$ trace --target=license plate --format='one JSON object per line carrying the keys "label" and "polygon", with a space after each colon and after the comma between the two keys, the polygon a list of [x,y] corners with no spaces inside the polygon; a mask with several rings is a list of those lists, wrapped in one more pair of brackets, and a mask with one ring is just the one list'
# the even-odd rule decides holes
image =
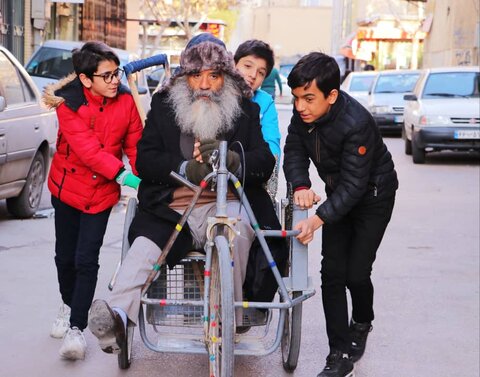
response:
{"label": "license plate", "polygon": [[402,116],[395,116],[394,119],[395,122],[398,123],[403,123],[404,121],[404,117]]}
{"label": "license plate", "polygon": [[454,137],[456,139],[480,139],[480,130],[457,130],[456,132],[455,130]]}

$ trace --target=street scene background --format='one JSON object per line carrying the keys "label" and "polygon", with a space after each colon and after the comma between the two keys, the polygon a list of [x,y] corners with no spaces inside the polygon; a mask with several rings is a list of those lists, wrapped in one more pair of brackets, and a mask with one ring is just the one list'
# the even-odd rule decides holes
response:
{"label": "street scene background", "polygon": [[[427,165],[415,165],[403,151],[403,139],[396,137],[386,137],[385,141],[393,156],[400,182],[394,213],[374,264],[373,279],[375,290],[375,319],[365,355],[355,367],[357,377],[443,377],[452,376],[473,377],[479,375],[479,217],[480,167],[478,154],[446,153],[432,155]],[[7,214],[4,202],[0,207],[0,376],[13,377],[155,376],[170,377],[195,377],[208,375],[207,355],[160,354],[146,350],[136,330],[131,368],[124,371],[118,369],[116,357],[102,352],[92,334],[87,330],[85,335],[88,346],[86,360],[73,362],[59,359],[58,352],[61,341],[50,337],[49,332],[60,303],[54,263],[54,227],[48,191],[44,191],[41,210],[35,219],[16,220]],[[320,251],[321,236],[318,232],[309,247],[309,273],[312,277],[317,294],[304,303],[302,341],[298,367],[293,375],[283,371],[280,350],[266,357],[236,357],[234,375],[242,377],[264,376],[269,377],[313,377],[323,368],[328,349],[320,292]],[[136,194],[131,190],[125,190],[123,199],[111,215],[100,257],[100,269],[96,297],[107,297],[107,285],[119,260],[126,198]],[[278,105],[283,146],[292,105]],[[311,174],[313,185],[325,200],[323,185],[316,174]],[[280,195],[285,192],[285,181],[281,173]]]}

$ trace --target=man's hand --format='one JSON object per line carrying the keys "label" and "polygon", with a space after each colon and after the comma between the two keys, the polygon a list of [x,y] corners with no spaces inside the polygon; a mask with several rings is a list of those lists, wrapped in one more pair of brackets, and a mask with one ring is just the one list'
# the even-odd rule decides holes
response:
{"label": "man's hand", "polygon": [[312,207],[315,204],[321,200],[320,196],[315,193],[312,189],[304,189],[296,191],[295,191],[293,196],[295,204],[303,208],[308,209]]}
{"label": "man's hand", "polygon": [[303,244],[305,245],[313,240],[314,232],[318,229],[324,224],[322,220],[316,214],[304,220],[301,221],[295,225],[294,230],[300,230],[300,234],[295,237]]}
{"label": "man's hand", "polygon": [[187,162],[185,169],[186,178],[191,182],[198,185],[203,178],[214,170],[212,168],[208,163],[201,163],[195,160],[196,159],[192,159]]}
{"label": "man's hand", "polygon": [[[208,162],[210,157],[214,150],[218,150],[219,148],[219,141],[214,139],[207,139],[200,141],[200,145],[198,147],[200,154],[201,161],[206,162]],[[197,160],[198,162],[198,157]]]}
{"label": "man's hand", "polygon": [[[194,157],[197,161],[204,162],[208,162],[210,157],[214,150],[218,150],[220,141],[212,139],[207,139],[200,142],[198,149],[199,155],[195,156],[195,148],[196,142],[194,145]],[[227,150],[227,160],[226,162],[227,168],[230,172],[235,173],[240,166],[240,156],[235,151]]]}

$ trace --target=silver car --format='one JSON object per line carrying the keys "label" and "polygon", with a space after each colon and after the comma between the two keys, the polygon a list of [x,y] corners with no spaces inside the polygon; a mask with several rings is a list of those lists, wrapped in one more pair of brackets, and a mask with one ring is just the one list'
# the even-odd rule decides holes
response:
{"label": "silver car", "polygon": [[[72,50],[76,48],[81,48],[84,42],[74,41],[48,40],[43,43],[35,52],[27,63],[25,67],[27,71],[31,76],[40,91],[49,83],[56,82],[74,71],[72,60]],[[136,83],[139,94],[141,105],[146,115],[150,108],[151,97],[147,82],[147,78],[143,71],[136,72]],[[137,55],[131,53],[125,50],[113,48],[120,60],[120,66],[123,66],[132,61],[140,59]],[[127,79],[124,74],[121,82],[128,87]]]}
{"label": "silver car", "polygon": [[350,72],[341,85],[341,89],[346,92],[353,97],[365,107],[368,108],[368,94],[373,82],[377,76],[377,72],[373,71],[359,71],[357,72]]}
{"label": "silver car", "polygon": [[378,72],[378,75],[373,83],[369,94],[368,103],[368,108],[376,122],[380,130],[384,133],[395,133],[400,134],[403,127],[404,120],[403,115],[405,103],[403,98],[406,93],[412,92],[420,75],[420,71],[414,70],[387,70]]}
{"label": "silver car", "polygon": [[56,112],[45,109],[41,103],[41,95],[33,81],[23,67],[8,50],[0,46],[0,199],[6,199],[8,211],[13,215],[20,218],[27,218],[32,216],[37,210],[40,203],[43,187],[51,157],[54,152],[57,129]]}
{"label": "silver car", "polygon": [[480,151],[480,66],[459,66],[457,67],[441,67],[428,69],[421,76],[412,94],[405,95],[406,104],[404,113],[405,123],[403,131],[403,137],[405,141],[405,153],[412,156],[414,163],[425,163],[426,152],[432,152],[445,150],[464,151]]}

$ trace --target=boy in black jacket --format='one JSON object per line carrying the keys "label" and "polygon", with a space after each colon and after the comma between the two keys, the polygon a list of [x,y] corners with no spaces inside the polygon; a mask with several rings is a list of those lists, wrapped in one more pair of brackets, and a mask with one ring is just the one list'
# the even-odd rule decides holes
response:
{"label": "boy in black jacket", "polygon": [[[311,241],[316,230],[323,226],[322,241],[322,297],[330,349],[325,368],[317,377],[343,377],[353,375],[353,365],[364,353],[367,337],[372,328],[371,323],[374,318],[373,307],[373,287],[370,276],[377,251],[392,213],[398,181],[391,155],[384,144],[374,120],[365,108],[347,94],[340,91],[340,73],[336,61],[331,57],[322,53],[314,52],[305,56],[295,65],[288,78],[288,84],[292,89],[295,107],[289,128],[284,151],[284,170],[287,182],[292,184],[295,204],[308,208],[321,198],[312,190],[308,170],[311,159],[326,186],[327,198],[316,210],[314,215],[296,225],[296,229],[301,231],[297,238],[305,245]],[[349,289],[353,305],[350,325],[345,288]]]}

